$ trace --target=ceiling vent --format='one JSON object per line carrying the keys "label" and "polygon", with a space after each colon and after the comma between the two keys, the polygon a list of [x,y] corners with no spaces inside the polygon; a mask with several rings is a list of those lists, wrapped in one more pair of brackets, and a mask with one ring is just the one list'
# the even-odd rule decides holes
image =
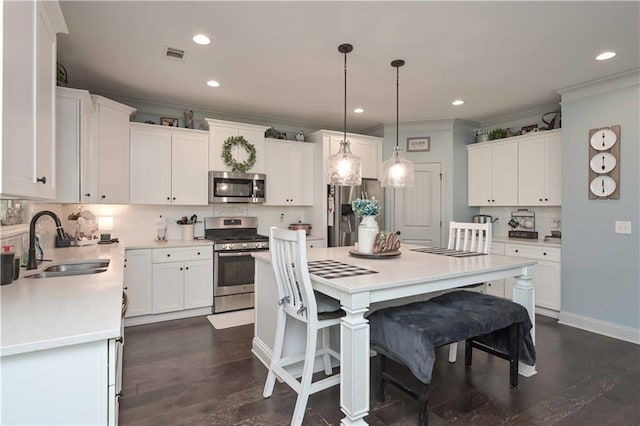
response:
{"label": "ceiling vent", "polygon": [[186,55],[187,55],[186,51],[181,49],[165,46],[164,45],[164,50],[163,55],[165,58],[182,62],[186,59]]}

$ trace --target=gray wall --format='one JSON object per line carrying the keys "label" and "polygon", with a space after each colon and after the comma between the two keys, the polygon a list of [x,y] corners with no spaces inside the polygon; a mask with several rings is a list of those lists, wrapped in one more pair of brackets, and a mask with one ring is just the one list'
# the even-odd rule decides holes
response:
{"label": "gray wall", "polygon": [[[640,72],[636,71],[611,79],[562,91],[562,169],[563,173],[562,184],[563,199],[562,208],[562,312],[567,313],[635,329],[640,329],[640,178],[638,170],[640,157],[640,105]],[[620,200],[588,200],[588,129],[617,125],[621,125],[620,152]],[[615,234],[614,229],[615,220],[632,221],[632,235]]]}

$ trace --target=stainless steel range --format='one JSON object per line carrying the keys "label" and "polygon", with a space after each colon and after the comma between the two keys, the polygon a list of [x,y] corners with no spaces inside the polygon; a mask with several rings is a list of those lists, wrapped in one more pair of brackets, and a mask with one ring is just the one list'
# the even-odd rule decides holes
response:
{"label": "stainless steel range", "polygon": [[214,242],[214,265],[213,278],[214,301],[213,312],[217,313],[241,309],[252,308],[254,304],[254,285],[255,259],[250,255],[252,251],[269,250],[269,237],[257,233],[258,222],[256,217],[209,217],[204,219],[205,229],[205,238]]}

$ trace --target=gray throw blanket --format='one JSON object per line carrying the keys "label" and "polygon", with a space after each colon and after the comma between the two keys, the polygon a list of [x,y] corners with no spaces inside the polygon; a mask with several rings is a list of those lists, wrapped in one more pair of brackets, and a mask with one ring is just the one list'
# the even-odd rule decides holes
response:
{"label": "gray throw blanket", "polygon": [[508,332],[504,329],[514,323],[521,323],[521,331],[520,361],[528,365],[535,365],[535,350],[530,333],[532,326],[527,310],[522,306],[508,300],[474,292],[456,291],[422,302],[382,309],[372,313],[369,317],[371,347],[406,365],[421,382],[430,384],[435,355],[435,348],[477,336],[479,341],[508,354]]}

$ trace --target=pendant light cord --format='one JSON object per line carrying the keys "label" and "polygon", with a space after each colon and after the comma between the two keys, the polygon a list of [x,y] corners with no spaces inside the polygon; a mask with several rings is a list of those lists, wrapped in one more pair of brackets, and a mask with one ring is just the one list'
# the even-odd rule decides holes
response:
{"label": "pendant light cord", "polygon": [[396,149],[399,145],[399,65],[396,69],[397,73],[396,84],[397,91],[396,96],[396,101],[397,105],[396,110]]}
{"label": "pendant light cord", "polygon": [[346,139],[347,122],[347,53],[349,53],[345,51],[344,56],[344,128],[343,126],[344,132],[344,141],[346,144],[347,138]]}

